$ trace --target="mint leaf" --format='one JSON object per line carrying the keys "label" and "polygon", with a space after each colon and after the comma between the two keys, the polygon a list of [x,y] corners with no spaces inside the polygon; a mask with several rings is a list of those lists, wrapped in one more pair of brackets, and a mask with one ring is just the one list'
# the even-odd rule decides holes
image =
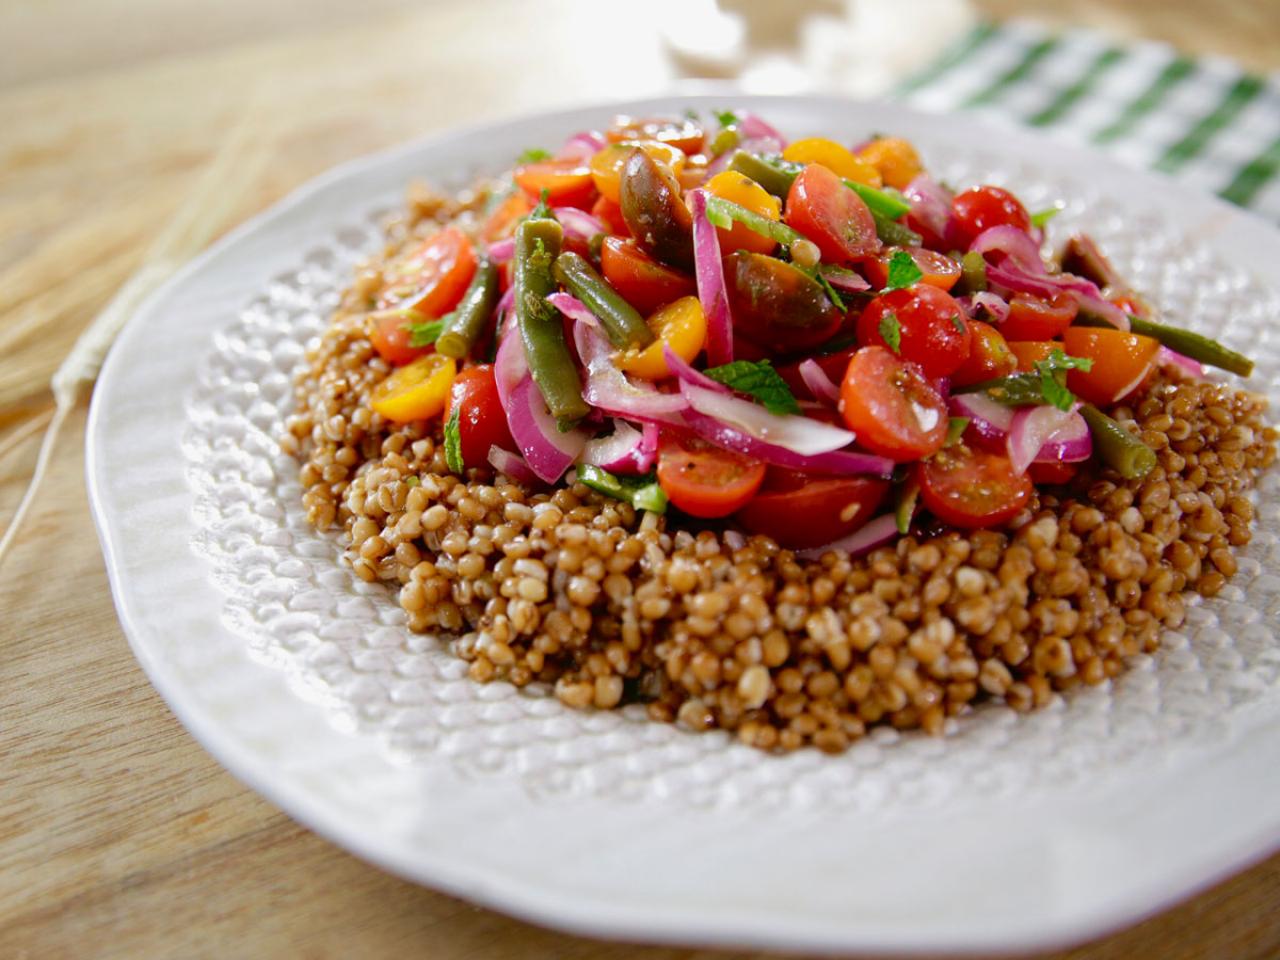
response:
{"label": "mint leaf", "polygon": [[1062,208],[1058,206],[1055,206],[1035,212],[1030,215],[1030,219],[1033,226],[1041,228],[1047,225],[1050,220],[1060,213]]}
{"label": "mint leaf", "polygon": [[1065,384],[1065,372],[1074,369],[1084,372],[1091,370],[1093,363],[1093,359],[1068,356],[1060,349],[1054,349],[1047,358],[1036,362],[1035,367],[1041,378],[1041,388],[1046,402],[1064,411],[1069,410],[1075,401],[1075,397]]}
{"label": "mint leaf", "polygon": [[[539,202],[535,207],[528,215],[528,219],[556,219],[552,211],[549,204],[549,191],[544,187],[540,193]],[[542,244],[539,238],[539,244]]]}
{"label": "mint leaf", "polygon": [[878,325],[878,331],[886,343],[895,354],[900,354],[901,342],[901,333],[899,321],[895,313],[889,312],[882,317]]}
{"label": "mint leaf", "polygon": [[722,128],[738,125],[740,119],[737,114],[730,110],[713,111],[713,115]]}
{"label": "mint leaf", "polygon": [[948,431],[944,446],[951,446],[958,442],[965,432],[970,422],[970,418],[964,417],[951,417],[949,421]]}
{"label": "mint leaf", "polygon": [[444,442],[446,462],[450,470],[458,474],[462,474],[465,468],[461,447],[460,428],[460,407],[455,407],[444,428]]}
{"label": "mint leaf", "polygon": [[919,282],[923,277],[923,273],[908,252],[897,249],[891,256],[888,267],[888,279],[882,292],[908,288]]}
{"label": "mint leaf", "polygon": [[1048,372],[1065,371],[1074,369],[1089,373],[1093,365],[1093,359],[1066,355],[1064,351],[1056,347],[1047,358],[1036,363],[1037,368],[1042,372]]}
{"label": "mint leaf", "polygon": [[540,162],[548,160],[552,158],[552,153],[542,148],[534,148],[526,148],[517,158],[517,163],[522,165]]}
{"label": "mint leaf", "polygon": [[769,412],[776,414],[798,414],[800,408],[788,385],[767,360],[756,362],[742,360],[705,370],[705,375],[737,391],[748,395],[764,405]]}
{"label": "mint leaf", "polygon": [[434,344],[442,332],[449,317],[447,316],[442,318],[420,323],[407,323],[406,328],[410,334],[410,347],[422,347]]}
{"label": "mint leaf", "polygon": [[1042,374],[1042,391],[1046,402],[1064,411],[1069,411],[1076,397],[1054,374],[1046,372]]}

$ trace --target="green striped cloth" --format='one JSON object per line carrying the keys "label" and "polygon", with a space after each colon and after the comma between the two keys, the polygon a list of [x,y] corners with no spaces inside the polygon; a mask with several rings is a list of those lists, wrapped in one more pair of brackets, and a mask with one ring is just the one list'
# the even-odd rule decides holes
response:
{"label": "green striped cloth", "polygon": [[1280,74],[1264,77],[1245,72],[1237,65],[1218,57],[1190,58],[1165,45],[1148,42],[1120,44],[1092,31],[1055,32],[1031,23],[1013,21],[1001,24],[982,23],[923,72],[904,82],[896,94],[913,106],[936,111],[968,110],[996,119],[1031,125],[1072,142],[1090,144],[1126,164],[1162,171],[1280,223]]}

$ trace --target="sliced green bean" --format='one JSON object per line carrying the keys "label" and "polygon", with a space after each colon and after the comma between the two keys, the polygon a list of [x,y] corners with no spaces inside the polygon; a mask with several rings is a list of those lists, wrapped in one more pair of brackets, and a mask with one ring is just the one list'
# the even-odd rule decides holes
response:
{"label": "sliced green bean", "polygon": [[961,283],[964,293],[976,293],[986,291],[988,287],[986,271],[986,261],[982,254],[974,251],[964,253],[961,259]]}
{"label": "sliced green bean", "polygon": [[953,389],[956,394],[962,393],[985,392],[992,399],[1006,406],[1018,407],[1044,404],[1050,402],[1045,398],[1042,376],[1038,373],[1019,373]]}
{"label": "sliced green bean", "polygon": [[843,179],[844,184],[861,197],[873,214],[878,214],[893,221],[911,211],[911,204],[896,191],[888,191],[880,189],[848,179]]}
{"label": "sliced green bean", "polygon": [[562,430],[568,430],[590,410],[583,398],[581,380],[566,343],[560,314],[545,299],[558,288],[553,273],[553,264],[559,253],[563,235],[560,223],[550,218],[525,219],[517,228],[514,261],[514,282],[516,315],[529,369],[549,409]]}
{"label": "sliced green bean", "polygon": [[498,271],[492,263],[486,260],[478,265],[471,283],[456,309],[445,318],[443,328],[436,341],[435,348],[438,353],[459,360],[467,357],[490,321],[498,296]]}
{"label": "sliced green bean", "polygon": [[875,224],[877,235],[884,244],[891,246],[901,246],[905,247],[918,246],[922,243],[922,237],[918,233],[871,208],[871,213]]}
{"label": "sliced green bean", "polygon": [[653,342],[654,336],[641,315],[609,285],[586,259],[571,251],[564,251],[555,260],[554,277],[585,305],[599,321],[611,343],[621,350],[644,347]]}
{"label": "sliced green bean", "polygon": [[729,168],[743,174],[753,180],[769,193],[781,199],[785,199],[799,171],[783,165],[781,161],[774,162],[760,156],[738,149],[730,160]]}
{"label": "sliced green bean", "polygon": [[707,197],[707,209],[708,219],[713,225],[729,230],[735,221],[741,223],[753,232],[787,246],[803,238],[801,234],[785,224],[756,213],[740,205],[713,195]]}
{"label": "sliced green bean", "polygon": [[664,514],[668,501],[666,495],[652,475],[641,477],[624,477],[613,474],[599,467],[584,464],[577,467],[577,479],[585,485],[605,495],[631,504],[635,509]]}
{"label": "sliced green bean", "polygon": [[1095,452],[1100,459],[1126,479],[1139,479],[1147,475],[1157,464],[1156,454],[1140,440],[1128,432],[1115,420],[1103,413],[1091,404],[1084,404],[1080,411],[1089,426],[1093,439]]}
{"label": "sliced green bean", "polygon": [[[1140,317],[1130,316],[1130,332],[1151,337],[1170,349],[1199,362],[1245,377],[1251,376],[1255,363],[1249,358],[1228,348],[1215,340],[1191,331],[1154,322]],[[1101,318],[1082,311],[1076,321],[1077,325],[1094,327],[1113,328],[1112,324]]]}

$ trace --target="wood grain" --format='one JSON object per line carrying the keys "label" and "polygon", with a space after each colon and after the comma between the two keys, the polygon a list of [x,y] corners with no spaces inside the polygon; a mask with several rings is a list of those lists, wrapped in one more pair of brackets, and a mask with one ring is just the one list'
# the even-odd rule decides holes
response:
{"label": "wood grain", "polygon": [[[336,162],[438,128],[575,100],[642,95],[660,89],[675,76],[650,25],[640,23],[612,40],[621,71],[574,54],[592,37],[592,6],[572,0],[480,0],[464,5],[412,4],[404,0],[282,0],[278,3],[49,0],[0,6],[0,37],[23,37],[0,61],[0,439],[50,404],[47,380],[80,331],[144,259],[238,123],[252,126],[251,148],[200,224],[212,237]],[[408,884],[363,863],[300,827],[231,778],[191,740],[141,674],[116,621],[83,490],[83,405],[71,418],[32,516],[0,579],[0,958],[127,957],[592,957],[658,960],[733,955],[698,950],[605,944],[550,932]],[[1280,954],[1280,858],[1273,858],[1179,907],[1100,943],[1060,955],[1058,959],[1270,957]],[[1058,17],[1179,40],[1193,50],[1227,52],[1270,69],[1280,32],[1276,4],[1218,4],[1213,17],[1185,0],[1117,4],[1064,0],[1030,6]],[[35,455],[33,439],[0,461],[0,519],[13,510]],[[981,6],[1009,13],[1016,4],[993,0]]]}

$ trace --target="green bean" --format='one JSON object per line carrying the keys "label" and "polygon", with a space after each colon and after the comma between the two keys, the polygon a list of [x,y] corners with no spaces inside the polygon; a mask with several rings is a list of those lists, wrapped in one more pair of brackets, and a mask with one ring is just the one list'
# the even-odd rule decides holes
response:
{"label": "green bean", "polygon": [[498,271],[492,263],[486,260],[478,265],[471,283],[456,309],[444,319],[444,325],[435,345],[436,351],[442,355],[460,360],[468,356],[490,319],[498,297]]}
{"label": "green bean", "polygon": [[737,147],[741,140],[741,135],[736,127],[725,127],[720,130],[711,140],[708,146],[710,156],[717,157]]}
{"label": "green bean", "polygon": [[983,255],[975,251],[968,251],[961,257],[961,284],[964,292],[969,294],[986,291],[988,287],[986,272],[986,263]]}
{"label": "green bean", "polygon": [[785,224],[756,213],[740,205],[716,196],[712,195],[707,197],[707,218],[713,225],[726,229],[731,229],[735,221],[741,223],[753,232],[787,246],[803,238],[801,234]]}
{"label": "green bean", "polygon": [[553,264],[560,250],[562,235],[561,225],[553,219],[535,218],[522,221],[516,231],[514,266],[514,297],[517,319],[529,369],[549,409],[562,430],[568,430],[590,410],[583,398],[581,380],[565,340],[560,314],[545,299],[558,288],[553,273]]}
{"label": "green bean", "polygon": [[[1153,338],[1168,348],[1202,363],[1245,377],[1251,376],[1254,366],[1252,360],[1212,339],[1191,331],[1161,324],[1135,316],[1130,316],[1130,332]],[[1082,311],[1076,321],[1077,325],[1094,327],[1113,328],[1112,324],[1101,318]]]}
{"label": "green bean", "polygon": [[845,178],[843,182],[864,201],[873,214],[878,214],[889,220],[893,221],[909,212],[911,208],[911,204],[896,191],[886,191]]}
{"label": "green bean", "polygon": [[585,485],[605,495],[631,504],[636,510],[646,510],[656,513],[664,513],[668,502],[666,495],[652,475],[641,477],[626,477],[615,475],[599,467],[584,464],[577,468],[577,479]]}
{"label": "green bean", "polygon": [[1044,404],[1048,402],[1044,394],[1042,375],[1038,373],[1020,373],[955,388],[953,393],[985,392],[992,399],[1006,406],[1018,407]]}
{"label": "green bean", "polygon": [[653,342],[654,336],[641,315],[604,280],[591,264],[577,253],[565,251],[556,258],[553,276],[585,305],[599,321],[611,343],[621,350],[644,347]]}
{"label": "green bean", "polygon": [[907,247],[918,246],[922,243],[922,237],[911,229],[872,209],[871,210],[878,238],[886,245]]}
{"label": "green bean", "polygon": [[762,157],[739,149],[734,153],[728,168],[743,174],[753,180],[768,192],[777,197],[785,199],[798,173],[798,169],[792,169],[779,162],[775,163]]}
{"label": "green bean", "polygon": [[1102,460],[1126,479],[1138,479],[1147,475],[1156,465],[1157,460],[1155,452],[1123,428],[1119,423],[1090,404],[1084,404],[1080,410],[1091,431],[1096,453]]}

